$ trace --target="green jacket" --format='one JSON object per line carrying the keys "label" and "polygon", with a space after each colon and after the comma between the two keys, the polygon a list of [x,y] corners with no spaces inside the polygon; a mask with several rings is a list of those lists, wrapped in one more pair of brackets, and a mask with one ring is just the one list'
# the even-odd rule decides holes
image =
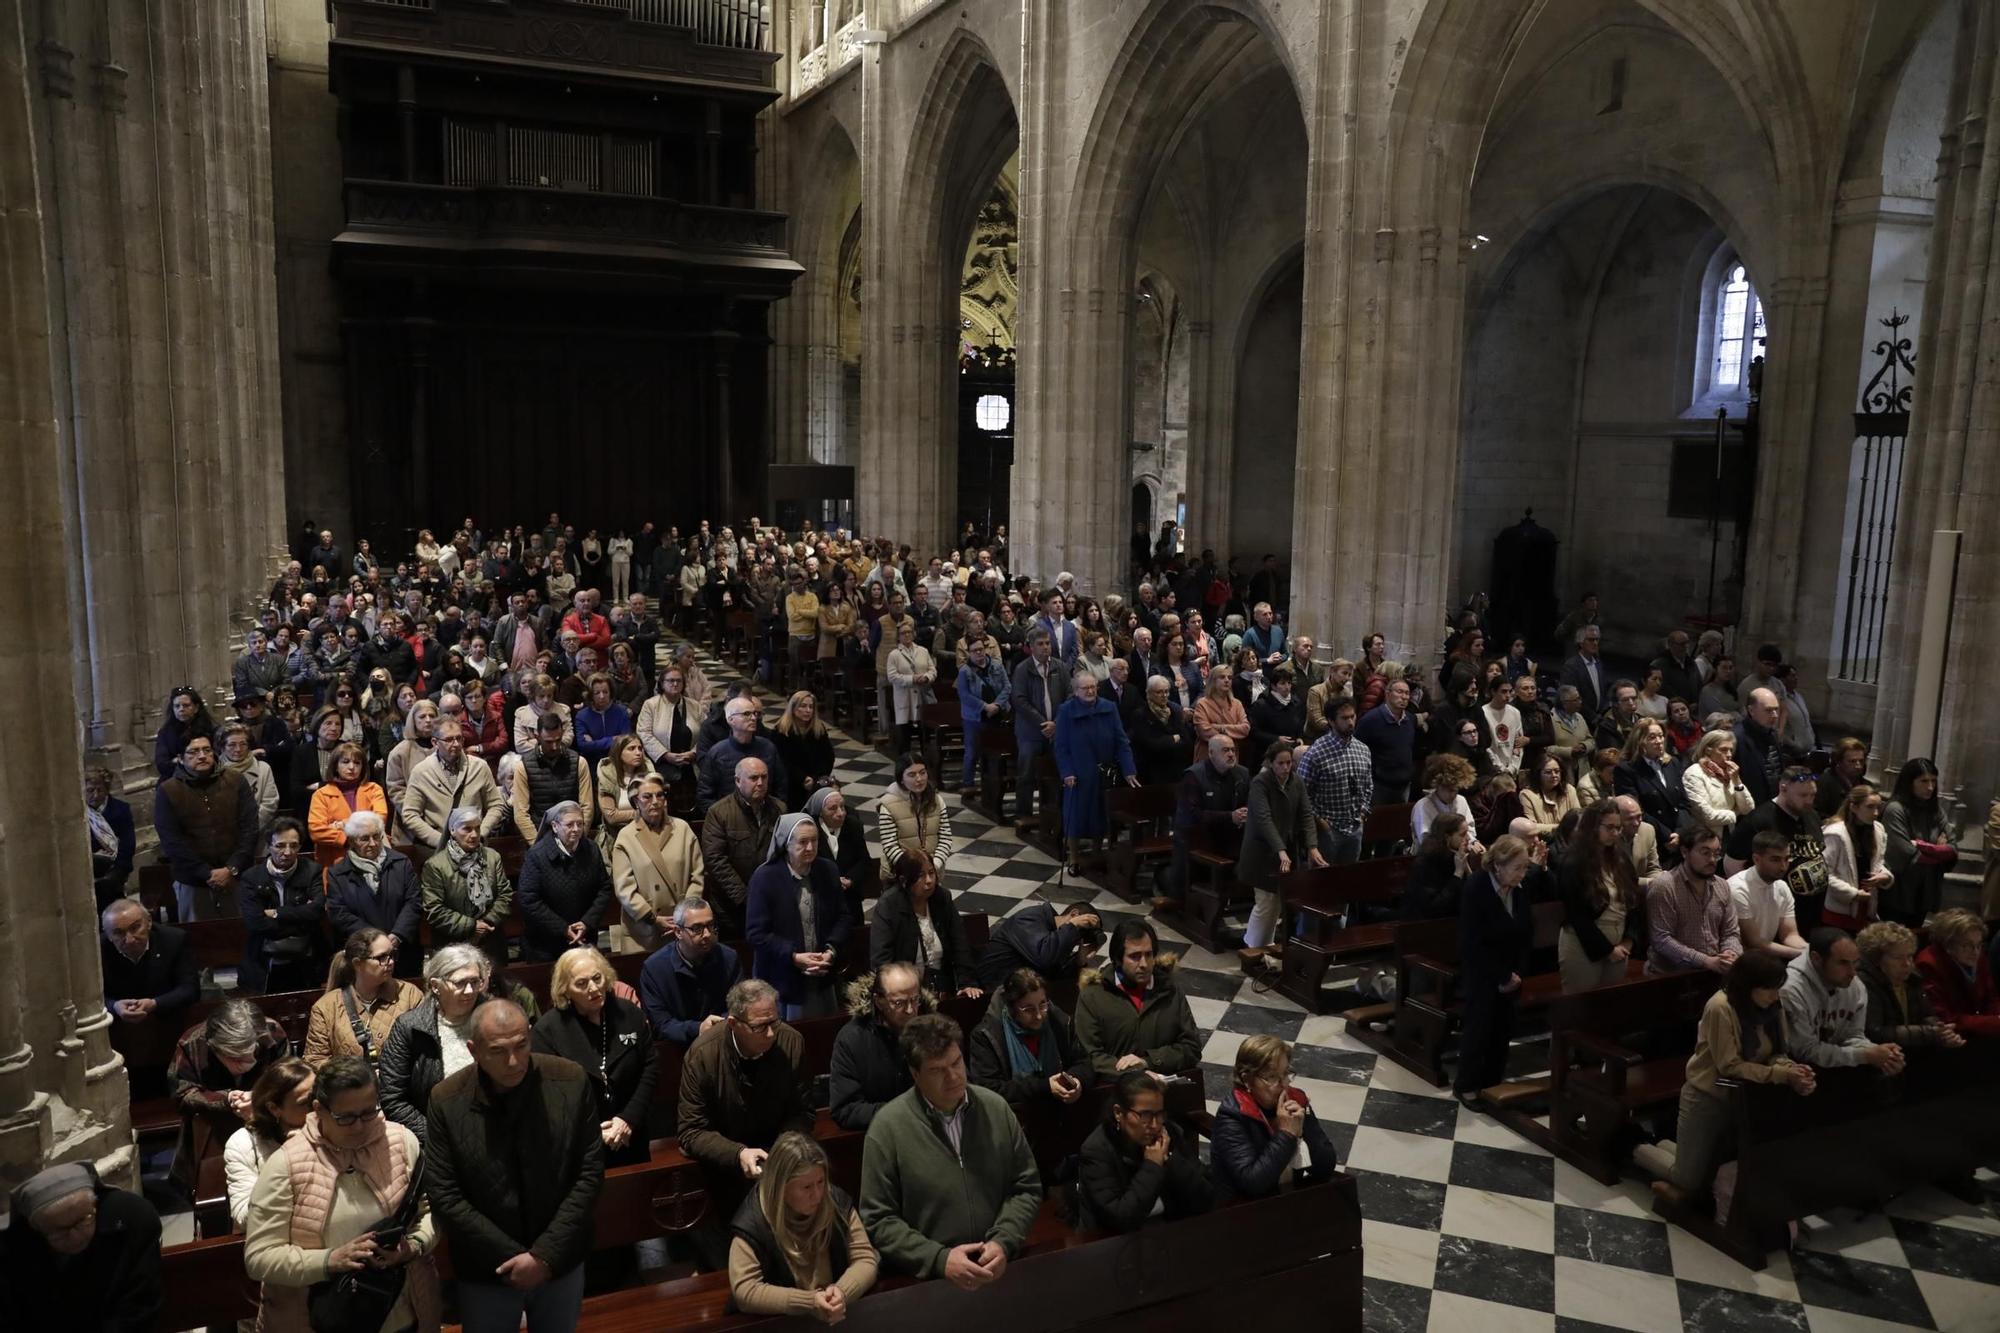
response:
{"label": "green jacket", "polygon": [[924,1278],[941,1276],[951,1247],[997,1240],[1012,1258],[1019,1253],[1042,1203],[1042,1185],[1034,1156],[1011,1109],[997,1093],[968,1084],[960,1153],[953,1152],[941,1119],[914,1087],[884,1105],[871,1122],[863,1149],[860,1214],[886,1265]]}
{"label": "green jacket", "polygon": [[1204,1044],[1187,1001],[1173,980],[1177,955],[1165,954],[1156,963],[1152,985],[1138,1009],[1122,990],[1113,989],[1109,971],[1087,970],[1081,974],[1074,1023],[1077,1037],[1099,1078],[1115,1078],[1118,1058],[1130,1053],[1145,1057],[1147,1068],[1159,1074],[1182,1073],[1198,1069]]}

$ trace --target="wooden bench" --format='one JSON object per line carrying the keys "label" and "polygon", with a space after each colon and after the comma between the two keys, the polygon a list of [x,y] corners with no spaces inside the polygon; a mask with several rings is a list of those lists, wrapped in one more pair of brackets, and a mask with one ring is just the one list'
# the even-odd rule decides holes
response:
{"label": "wooden bench", "polygon": [[1639,979],[1559,997],[1550,1007],[1550,1117],[1546,1132],[1531,1116],[1502,1116],[1529,1137],[1545,1136],[1543,1146],[1605,1184],[1616,1183],[1633,1141],[1633,1118],[1677,1103],[1700,1014],[1721,979],[1714,972],[1692,971]]}
{"label": "wooden bench", "polygon": [[1151,867],[1157,881],[1160,869],[1171,862],[1173,851],[1173,823],[1179,790],[1176,784],[1158,784],[1134,788],[1114,785],[1107,794],[1109,836],[1105,846],[1107,888],[1128,902],[1138,902],[1140,873]]}
{"label": "wooden bench", "polygon": [[[1396,954],[1397,992],[1392,1025],[1386,1037],[1373,1026],[1380,1012],[1372,1007],[1350,1013],[1347,1031],[1439,1087],[1449,1082],[1443,1065],[1445,1050],[1463,1018],[1463,998],[1458,994],[1459,924],[1455,917],[1394,924],[1393,945]],[[1560,975],[1553,970],[1540,970],[1525,976],[1515,1002],[1517,1015],[1545,1011],[1561,994]],[[1562,924],[1563,906],[1555,901],[1533,904],[1533,951],[1546,958],[1554,948]],[[1641,976],[1642,963],[1633,959],[1627,976]]]}
{"label": "wooden bench", "polygon": [[1348,924],[1350,909],[1356,905],[1393,906],[1402,897],[1414,859],[1403,855],[1323,867],[1304,867],[1280,877],[1280,890],[1290,926],[1276,990],[1312,1013],[1325,1013],[1352,1006],[1363,998],[1350,989],[1327,993],[1325,977],[1332,966],[1359,956],[1386,955],[1394,942],[1392,923]]}
{"label": "wooden bench", "polygon": [[957,789],[964,751],[964,729],[957,702],[940,701],[921,705],[913,748],[926,758],[933,784],[941,789]]}
{"label": "wooden bench", "polygon": [[997,825],[1007,823],[1007,797],[1014,790],[1018,773],[1018,742],[1011,721],[987,721],[980,730],[978,741],[979,787],[970,805]]}
{"label": "wooden bench", "polygon": [[1365,820],[1361,836],[1364,848],[1376,844],[1389,843],[1408,844],[1410,840],[1412,802],[1373,807]]}
{"label": "wooden bench", "polygon": [[1237,882],[1235,875],[1236,857],[1210,847],[1199,828],[1186,833],[1190,865],[1188,883],[1183,886],[1182,913],[1176,925],[1192,941],[1210,952],[1221,953],[1234,946],[1234,939],[1225,935],[1224,918],[1232,906],[1246,904],[1250,901],[1251,887]]}

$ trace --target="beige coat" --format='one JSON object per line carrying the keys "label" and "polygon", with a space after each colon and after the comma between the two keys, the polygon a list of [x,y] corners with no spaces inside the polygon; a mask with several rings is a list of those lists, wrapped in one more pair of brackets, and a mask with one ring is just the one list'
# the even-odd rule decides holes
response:
{"label": "beige coat", "polygon": [[447,774],[434,753],[410,767],[399,808],[400,820],[414,844],[433,852],[442,846],[451,809],[463,807],[481,810],[481,833],[489,839],[501,830],[509,811],[488,764],[478,757],[466,756],[457,775]]}
{"label": "beige coat", "polygon": [[705,868],[701,849],[689,823],[668,814],[664,829],[656,835],[640,818],[628,823],[616,838],[611,859],[611,873],[626,932],[643,949],[657,948],[665,938],[653,922],[654,915],[669,915],[683,897],[705,896]]}

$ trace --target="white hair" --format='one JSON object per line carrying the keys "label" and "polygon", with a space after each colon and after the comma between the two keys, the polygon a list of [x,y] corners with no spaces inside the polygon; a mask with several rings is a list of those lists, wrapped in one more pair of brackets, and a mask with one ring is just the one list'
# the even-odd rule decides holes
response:
{"label": "white hair", "polygon": [[343,831],[349,839],[371,835],[386,835],[386,828],[384,822],[378,814],[369,810],[360,810],[352,813],[343,824]]}

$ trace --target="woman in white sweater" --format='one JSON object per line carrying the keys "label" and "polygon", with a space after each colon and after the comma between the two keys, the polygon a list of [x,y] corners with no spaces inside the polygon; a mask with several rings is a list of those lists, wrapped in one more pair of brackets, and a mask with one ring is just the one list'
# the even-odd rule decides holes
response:
{"label": "woman in white sweater", "polygon": [[226,1192],[231,1221],[240,1229],[244,1226],[249,1210],[252,1192],[264,1161],[293,1133],[300,1129],[311,1112],[315,1078],[312,1066],[298,1057],[287,1057],[273,1063],[259,1077],[250,1092],[251,1104],[247,1124],[229,1137],[223,1151]]}
{"label": "woman in white sweater", "polygon": [[1857,933],[1877,918],[1880,895],[1894,883],[1894,876],[1886,867],[1887,832],[1878,824],[1884,798],[1867,781],[1857,781],[1851,786],[1834,818],[1823,828],[1824,858],[1829,881],[1821,923]]}
{"label": "woman in white sweater", "polygon": [[1750,813],[1756,802],[1742,781],[1735,758],[1735,738],[1730,731],[1715,730],[1707,733],[1690,749],[1682,777],[1683,788],[1696,815],[1718,833],[1726,836],[1740,816]]}

